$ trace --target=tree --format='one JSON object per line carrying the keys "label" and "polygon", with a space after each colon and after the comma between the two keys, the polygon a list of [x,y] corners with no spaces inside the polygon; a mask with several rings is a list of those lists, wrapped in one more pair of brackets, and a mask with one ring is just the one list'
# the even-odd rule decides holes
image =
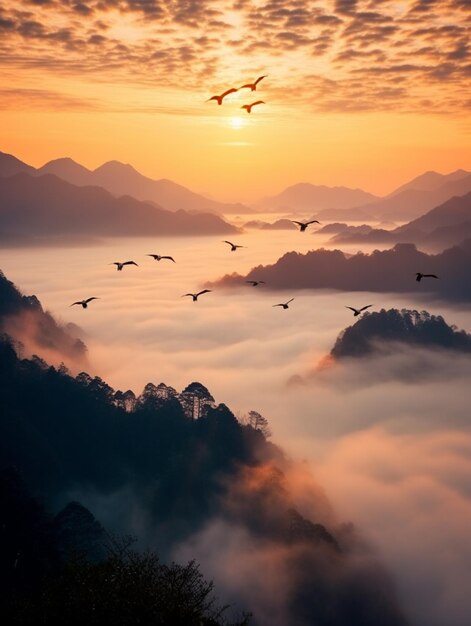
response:
{"label": "tree", "polygon": [[253,429],[261,432],[265,438],[269,438],[272,434],[267,419],[256,411],[252,410],[249,412],[246,420],[248,425],[252,427]]}

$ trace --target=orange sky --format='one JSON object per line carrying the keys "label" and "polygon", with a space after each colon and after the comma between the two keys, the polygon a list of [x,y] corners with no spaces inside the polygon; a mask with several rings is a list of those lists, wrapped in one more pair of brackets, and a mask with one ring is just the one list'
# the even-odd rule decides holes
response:
{"label": "orange sky", "polygon": [[[471,11],[468,0],[415,0],[411,1],[367,0],[197,0],[6,0],[0,9],[0,100],[1,148],[38,167],[51,158],[69,156],[91,168],[113,158],[131,163],[145,175],[169,178],[217,198],[248,200],[280,191],[286,185],[302,181],[320,184],[358,186],[375,193],[387,193],[395,186],[429,168],[447,172],[460,167],[471,169],[470,58],[469,38]],[[206,98],[252,80],[262,74],[268,74],[254,93],[243,89],[227,99],[221,107]],[[239,106],[260,99],[266,101],[249,115]]]}

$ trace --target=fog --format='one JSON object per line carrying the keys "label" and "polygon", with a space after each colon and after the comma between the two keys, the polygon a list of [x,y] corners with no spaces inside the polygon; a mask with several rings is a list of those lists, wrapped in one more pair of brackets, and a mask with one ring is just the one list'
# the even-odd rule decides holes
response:
{"label": "fog", "polygon": [[[471,601],[466,584],[471,572],[471,543],[469,537],[471,518],[471,424],[469,420],[469,381],[471,358],[440,351],[414,350],[401,346],[392,354],[327,363],[325,359],[341,330],[355,321],[345,305],[360,307],[373,302],[373,308],[413,308],[443,315],[447,322],[471,332],[471,309],[425,301],[424,296],[316,291],[271,292],[268,285],[254,288],[242,283],[240,289],[218,290],[200,297],[197,303],[180,296],[230,272],[244,273],[260,263],[271,263],[288,250],[303,252],[320,246],[319,236],[293,231],[249,231],[232,239],[248,247],[233,253],[218,237],[141,239],[102,242],[101,246],[1,250],[0,268],[26,294],[35,294],[60,321],[77,323],[84,331],[92,371],[116,388],[140,391],[146,382],[164,382],[180,390],[194,379],[207,386],[218,402],[224,402],[239,416],[254,408],[269,419],[274,441],[293,457],[308,464],[332,504],[338,519],[352,521],[392,574],[405,610],[414,626],[467,626],[471,612]],[[198,558],[208,538],[203,533],[179,553]],[[241,585],[255,564],[241,560],[241,573],[231,573]],[[211,537],[228,536],[222,521],[205,530]],[[118,272],[109,262],[130,259],[140,264]],[[101,297],[85,310],[70,303],[91,296]],[[177,263],[153,261],[147,253],[171,254]],[[259,554],[256,569],[270,566],[271,555]],[[287,311],[271,305],[295,297]],[[217,581],[224,575],[214,563],[212,571]],[[301,479],[295,492],[301,502],[303,492]],[[272,595],[284,580],[273,580]],[[225,548],[230,559],[231,542]]]}

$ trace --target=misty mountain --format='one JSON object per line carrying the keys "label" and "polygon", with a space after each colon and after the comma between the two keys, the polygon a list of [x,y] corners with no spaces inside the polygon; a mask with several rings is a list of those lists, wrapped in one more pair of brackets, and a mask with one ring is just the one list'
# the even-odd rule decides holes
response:
{"label": "misty mountain", "polygon": [[313,214],[309,219],[317,219],[322,222],[329,221],[343,220],[354,221],[373,221],[376,219],[373,214],[369,213],[362,208],[349,208],[345,209],[324,209]]}
{"label": "misty mountain", "polygon": [[455,351],[463,353],[471,353],[471,335],[450,325],[440,316],[432,315],[425,311],[420,312],[413,310],[381,309],[380,311],[365,312],[353,325],[345,329],[338,337],[330,353],[332,357],[338,359],[346,357],[362,357],[376,353],[383,354],[394,350],[397,343],[402,343],[408,346]]}
{"label": "misty mountain", "polygon": [[437,190],[441,187],[450,182],[454,182],[467,177],[471,175],[471,173],[465,170],[459,169],[446,175],[431,171],[426,172],[416,177],[410,181],[402,185],[389,194],[388,197],[394,196],[404,191],[410,190],[431,191]]}
{"label": "misty mountain", "polygon": [[88,169],[68,158],[61,158],[49,162],[37,170],[38,175],[52,174],[75,185],[82,186],[98,186],[102,187],[117,197],[127,195],[142,201],[152,202],[170,211],[177,211],[182,209],[189,212],[208,212],[221,214],[250,213],[251,209],[239,203],[225,203],[210,199],[194,192],[185,187],[167,179],[154,180],[141,174],[129,164],[124,164],[117,161],[110,161],[93,170]]}
{"label": "misty mountain", "polygon": [[56,321],[50,313],[44,311],[38,299],[34,296],[25,296],[20,293],[13,283],[8,281],[0,269],[0,334],[7,333],[17,344],[22,353],[26,356],[41,352],[46,355],[51,362],[58,363],[65,361],[71,364],[82,367],[87,364],[87,350],[85,344],[75,335]]}
{"label": "misty mountain", "polygon": [[151,204],[139,201],[127,196],[117,198],[100,187],[80,187],[69,183],[53,175],[35,176],[23,173],[6,178],[0,178],[0,234],[8,240],[16,237],[45,238],[52,236],[99,236],[186,235],[230,234],[238,231],[217,216],[210,214],[190,214],[185,211],[170,212]]}
{"label": "misty mountain", "polygon": [[[391,249],[382,251],[376,250],[370,254],[359,253],[349,257],[339,250],[314,250],[304,254],[293,252],[286,253],[272,265],[260,265],[254,268],[245,276],[234,274],[225,276],[213,285],[220,287],[238,287],[246,280],[250,280],[262,276],[271,289],[282,290],[331,288],[346,291],[369,291],[376,292],[425,293],[451,300],[471,301],[471,283],[468,270],[471,262],[471,240],[468,239],[458,246],[447,249],[437,255],[430,255],[418,250],[414,244],[406,243],[397,244]],[[436,273],[440,278],[416,283],[415,272]]]}
{"label": "misty mountain", "polygon": [[301,183],[287,187],[279,194],[264,199],[257,204],[258,209],[269,211],[315,212],[325,209],[347,209],[362,205],[367,203],[376,201],[378,197],[359,189],[352,189],[345,187],[331,187],[320,185],[315,185],[308,183]]}
{"label": "misty mountain", "polygon": [[357,207],[375,216],[377,219],[395,221],[410,221],[418,218],[433,208],[456,196],[463,196],[471,191],[471,174],[467,174],[455,180],[449,180],[441,186],[437,188],[423,190],[411,188],[407,188],[390,196],[373,203],[363,206]]}
{"label": "misty mountain", "polygon": [[20,173],[27,173],[34,174],[35,168],[21,161],[12,155],[0,152],[0,177],[6,177],[14,175]]}
{"label": "misty mountain", "polygon": [[412,242],[429,247],[444,247],[458,244],[465,239],[471,237],[471,191],[464,196],[454,197],[429,211],[424,215],[408,223],[393,230],[375,229],[365,225],[362,231],[352,227],[343,230],[330,241],[334,243],[383,243]]}
{"label": "misty mountain", "polygon": [[[221,546],[211,529],[223,527],[226,546],[235,550],[234,557],[228,557],[232,576],[260,575],[256,564],[268,564],[263,577],[292,581],[288,587],[278,591],[277,606],[286,614],[285,625],[307,626],[313,623],[323,626],[405,626],[406,622],[399,609],[389,579],[350,527],[338,525],[324,496],[303,481],[303,491],[315,500],[313,520],[298,511],[289,486],[297,472],[292,462],[255,427],[239,422],[226,405],[218,404],[205,386],[194,381],[179,393],[169,385],[148,383],[138,397],[131,391],[115,391],[102,379],[82,373],[73,378],[64,368],[56,369],[38,358],[30,360],[19,357],[8,337],[0,337],[0,472],[15,467],[33,493],[40,493],[46,510],[63,509],[55,518],[53,537],[47,519],[33,502],[19,508],[18,522],[4,525],[0,540],[4,541],[6,529],[10,556],[6,568],[29,544],[36,547],[25,555],[43,570],[59,536],[61,545],[95,547],[103,534],[90,509],[111,533],[138,533],[143,546],[156,550],[168,560],[181,545],[195,546],[200,536],[208,536],[204,559],[221,559]],[[141,576],[141,557],[134,556],[131,579],[121,582],[129,560],[120,561],[110,571],[108,558],[94,566],[79,561],[70,571],[73,581],[59,577],[60,592],[48,591],[61,608],[64,598],[76,598],[81,611],[103,597],[103,607],[116,606],[128,611],[120,602],[121,595],[128,599],[129,584],[138,607],[147,606],[147,579]],[[269,626],[269,620],[257,620],[257,609],[265,616],[274,602],[270,585],[256,596],[255,607],[246,604],[253,595],[243,593],[244,586],[231,587],[229,578],[223,591],[247,609],[255,612],[255,625]],[[18,572],[34,577],[34,565],[30,571],[21,560]],[[32,605],[47,611],[47,601],[35,597]],[[146,570],[155,582],[154,569],[143,556]],[[238,573],[238,558],[251,567]],[[80,503],[70,503],[71,493],[80,493]],[[160,623],[199,624],[192,620],[169,621]],[[111,594],[111,588],[119,590],[119,598]],[[80,593],[87,589],[89,601]],[[61,610],[71,613],[69,604]],[[125,626],[136,621],[124,619]]]}

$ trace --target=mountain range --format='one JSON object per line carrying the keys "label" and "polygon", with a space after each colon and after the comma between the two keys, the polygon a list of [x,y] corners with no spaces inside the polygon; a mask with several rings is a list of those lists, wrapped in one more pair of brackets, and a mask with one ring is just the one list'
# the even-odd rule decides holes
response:
{"label": "mountain range", "polygon": [[230,234],[238,231],[218,216],[209,213],[193,214],[182,210],[171,212],[151,203],[143,202],[129,196],[116,197],[101,187],[81,186],[74,185],[50,174],[39,176],[24,172],[7,177],[0,177],[0,238],[6,242],[31,238],[72,237],[167,235],[193,235]]}
{"label": "mountain range", "polygon": [[185,187],[167,179],[154,180],[141,174],[129,164],[124,164],[117,161],[110,161],[93,170],[88,169],[69,158],[62,158],[50,161],[41,167],[37,169],[22,162],[11,155],[0,153],[0,176],[9,176],[22,172],[32,175],[41,176],[45,174],[52,174],[76,186],[96,186],[101,187],[116,197],[127,195],[138,200],[155,203],[166,210],[173,211],[183,210],[191,212],[209,212],[219,214],[250,213],[251,209],[241,204],[224,203],[209,199],[190,190]]}

